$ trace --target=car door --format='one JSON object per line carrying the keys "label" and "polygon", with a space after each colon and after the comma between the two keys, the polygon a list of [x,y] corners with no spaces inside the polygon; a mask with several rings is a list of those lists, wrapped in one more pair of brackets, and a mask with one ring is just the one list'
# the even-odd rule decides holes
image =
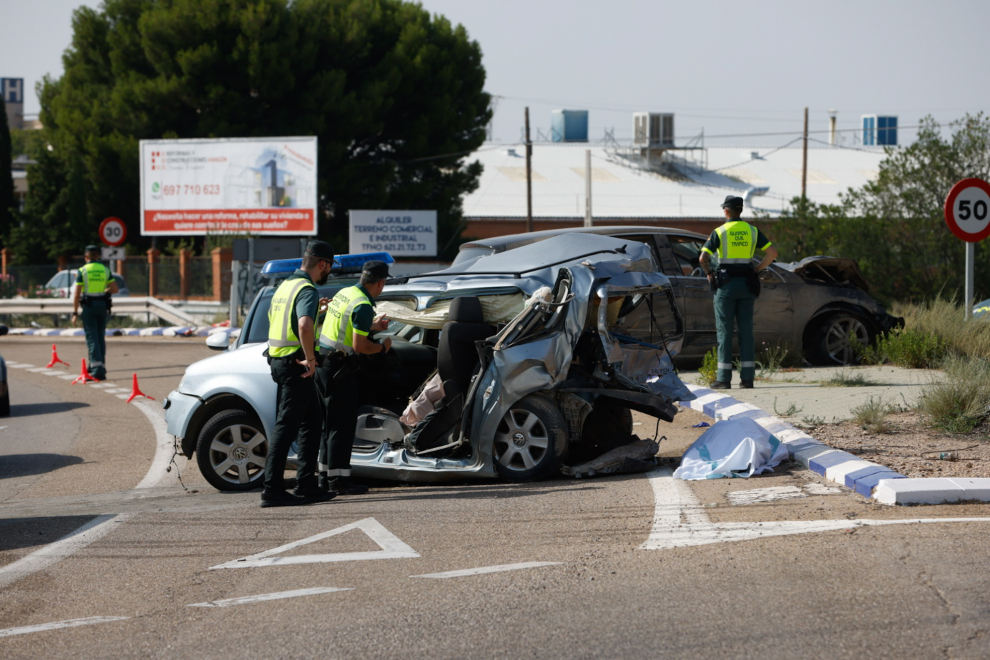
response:
{"label": "car door", "polygon": [[[754,307],[754,336],[758,356],[761,350],[781,345],[790,345],[792,339],[794,320],[794,311],[790,288],[776,267],[772,265],[760,273],[761,291]],[[800,351],[802,346],[798,345],[790,348]],[[754,264],[759,263],[759,259],[754,258]]]}
{"label": "car door", "polygon": [[717,343],[713,299],[713,295],[706,276],[700,266],[699,259],[704,239],[694,236],[678,234],[655,234],[663,267],[674,288],[686,325],[682,357],[701,357]]}

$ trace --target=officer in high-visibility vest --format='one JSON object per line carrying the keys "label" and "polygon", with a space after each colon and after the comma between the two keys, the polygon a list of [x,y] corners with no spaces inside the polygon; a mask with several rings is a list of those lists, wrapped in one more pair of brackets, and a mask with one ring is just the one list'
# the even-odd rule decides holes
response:
{"label": "officer in high-visibility vest", "polygon": [[90,376],[101,381],[106,380],[106,344],[105,340],[106,328],[109,311],[109,296],[118,292],[119,288],[109,269],[99,261],[101,255],[99,247],[95,245],[87,245],[84,256],[86,263],[78,271],[73,294],[73,313],[70,321],[75,325],[79,316],[79,309],[82,305],[82,318],[88,352],[87,368]]}
{"label": "officer in high-visibility vest", "polygon": [[391,348],[391,338],[387,337],[381,342],[375,342],[369,333],[386,330],[389,320],[385,317],[374,319],[374,299],[381,294],[389,275],[387,263],[379,261],[369,261],[364,264],[359,284],[339,291],[330,301],[319,339],[321,353],[326,357],[317,374],[324,397],[325,418],[320,454],[320,485],[337,494],[359,494],[367,492],[367,486],[352,482],[350,461],[356,426],[359,403],[356,376],[358,355],[368,355],[386,352]]}
{"label": "officer in high-visibility vest", "polygon": [[[744,201],[741,197],[728,195],[721,206],[727,221],[713,232],[703,246],[699,261],[715,291],[714,300],[718,346],[716,381],[712,389],[727,389],[731,387],[733,348],[733,325],[738,328],[742,388],[752,388],[755,375],[754,304],[760,289],[758,273],[768,267],[778,256],[777,250],[757,228],[740,219]],[[754,268],[753,259],[756,250],[766,251],[763,259]],[[711,257],[717,254],[718,262],[716,269],[712,270]]]}
{"label": "officer in high-visibility vest", "polygon": [[[329,500],[334,496],[318,488],[315,466],[318,455],[322,424],[319,395],[314,377],[317,366],[316,322],[321,301],[315,285],[325,283],[333,265],[334,255],[332,247],[323,241],[313,240],[308,243],[299,269],[278,286],[272,298],[269,313],[269,333],[267,354],[273,380],[277,383],[277,412],[268,447],[261,507],[291,506]],[[296,473],[296,486],[291,494],[285,491],[284,474],[288,452],[293,441],[297,441],[299,458]]]}

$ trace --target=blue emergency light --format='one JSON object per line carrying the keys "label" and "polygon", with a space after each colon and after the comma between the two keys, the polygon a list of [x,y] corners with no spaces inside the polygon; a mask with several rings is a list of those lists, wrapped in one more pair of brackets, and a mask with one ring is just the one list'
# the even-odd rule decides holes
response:
{"label": "blue emergency light", "polygon": [[[393,257],[387,252],[338,255],[335,259],[330,273],[342,274],[349,273],[360,273],[365,263],[371,261],[381,261],[387,264],[395,263]],[[273,278],[286,277],[301,267],[302,258],[273,260],[265,263],[261,271],[262,275]]]}

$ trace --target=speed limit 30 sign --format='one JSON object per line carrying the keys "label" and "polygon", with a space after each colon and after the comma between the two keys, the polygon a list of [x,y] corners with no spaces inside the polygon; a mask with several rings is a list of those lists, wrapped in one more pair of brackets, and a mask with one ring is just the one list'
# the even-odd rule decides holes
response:
{"label": "speed limit 30 sign", "polygon": [[990,236],[990,184],[980,179],[970,178],[961,181],[954,185],[947,196],[944,208],[945,220],[952,233],[962,240],[973,243],[981,241]]}
{"label": "speed limit 30 sign", "polygon": [[109,246],[113,247],[122,245],[126,239],[126,226],[121,219],[114,217],[108,217],[101,222],[99,229],[99,235],[102,242]]}

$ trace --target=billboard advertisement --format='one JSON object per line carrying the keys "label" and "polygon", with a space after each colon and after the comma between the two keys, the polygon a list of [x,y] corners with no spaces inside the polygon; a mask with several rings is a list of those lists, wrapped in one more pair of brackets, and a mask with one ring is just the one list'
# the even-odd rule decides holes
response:
{"label": "billboard advertisement", "polygon": [[276,137],[272,138],[167,140],[144,140],[140,141],[141,235],[200,235],[224,233],[259,235],[315,235],[317,231],[317,137]]}
{"label": "billboard advertisement", "polygon": [[437,211],[387,210],[350,210],[349,215],[349,246],[351,254],[386,251],[394,257],[405,256],[437,256]]}

